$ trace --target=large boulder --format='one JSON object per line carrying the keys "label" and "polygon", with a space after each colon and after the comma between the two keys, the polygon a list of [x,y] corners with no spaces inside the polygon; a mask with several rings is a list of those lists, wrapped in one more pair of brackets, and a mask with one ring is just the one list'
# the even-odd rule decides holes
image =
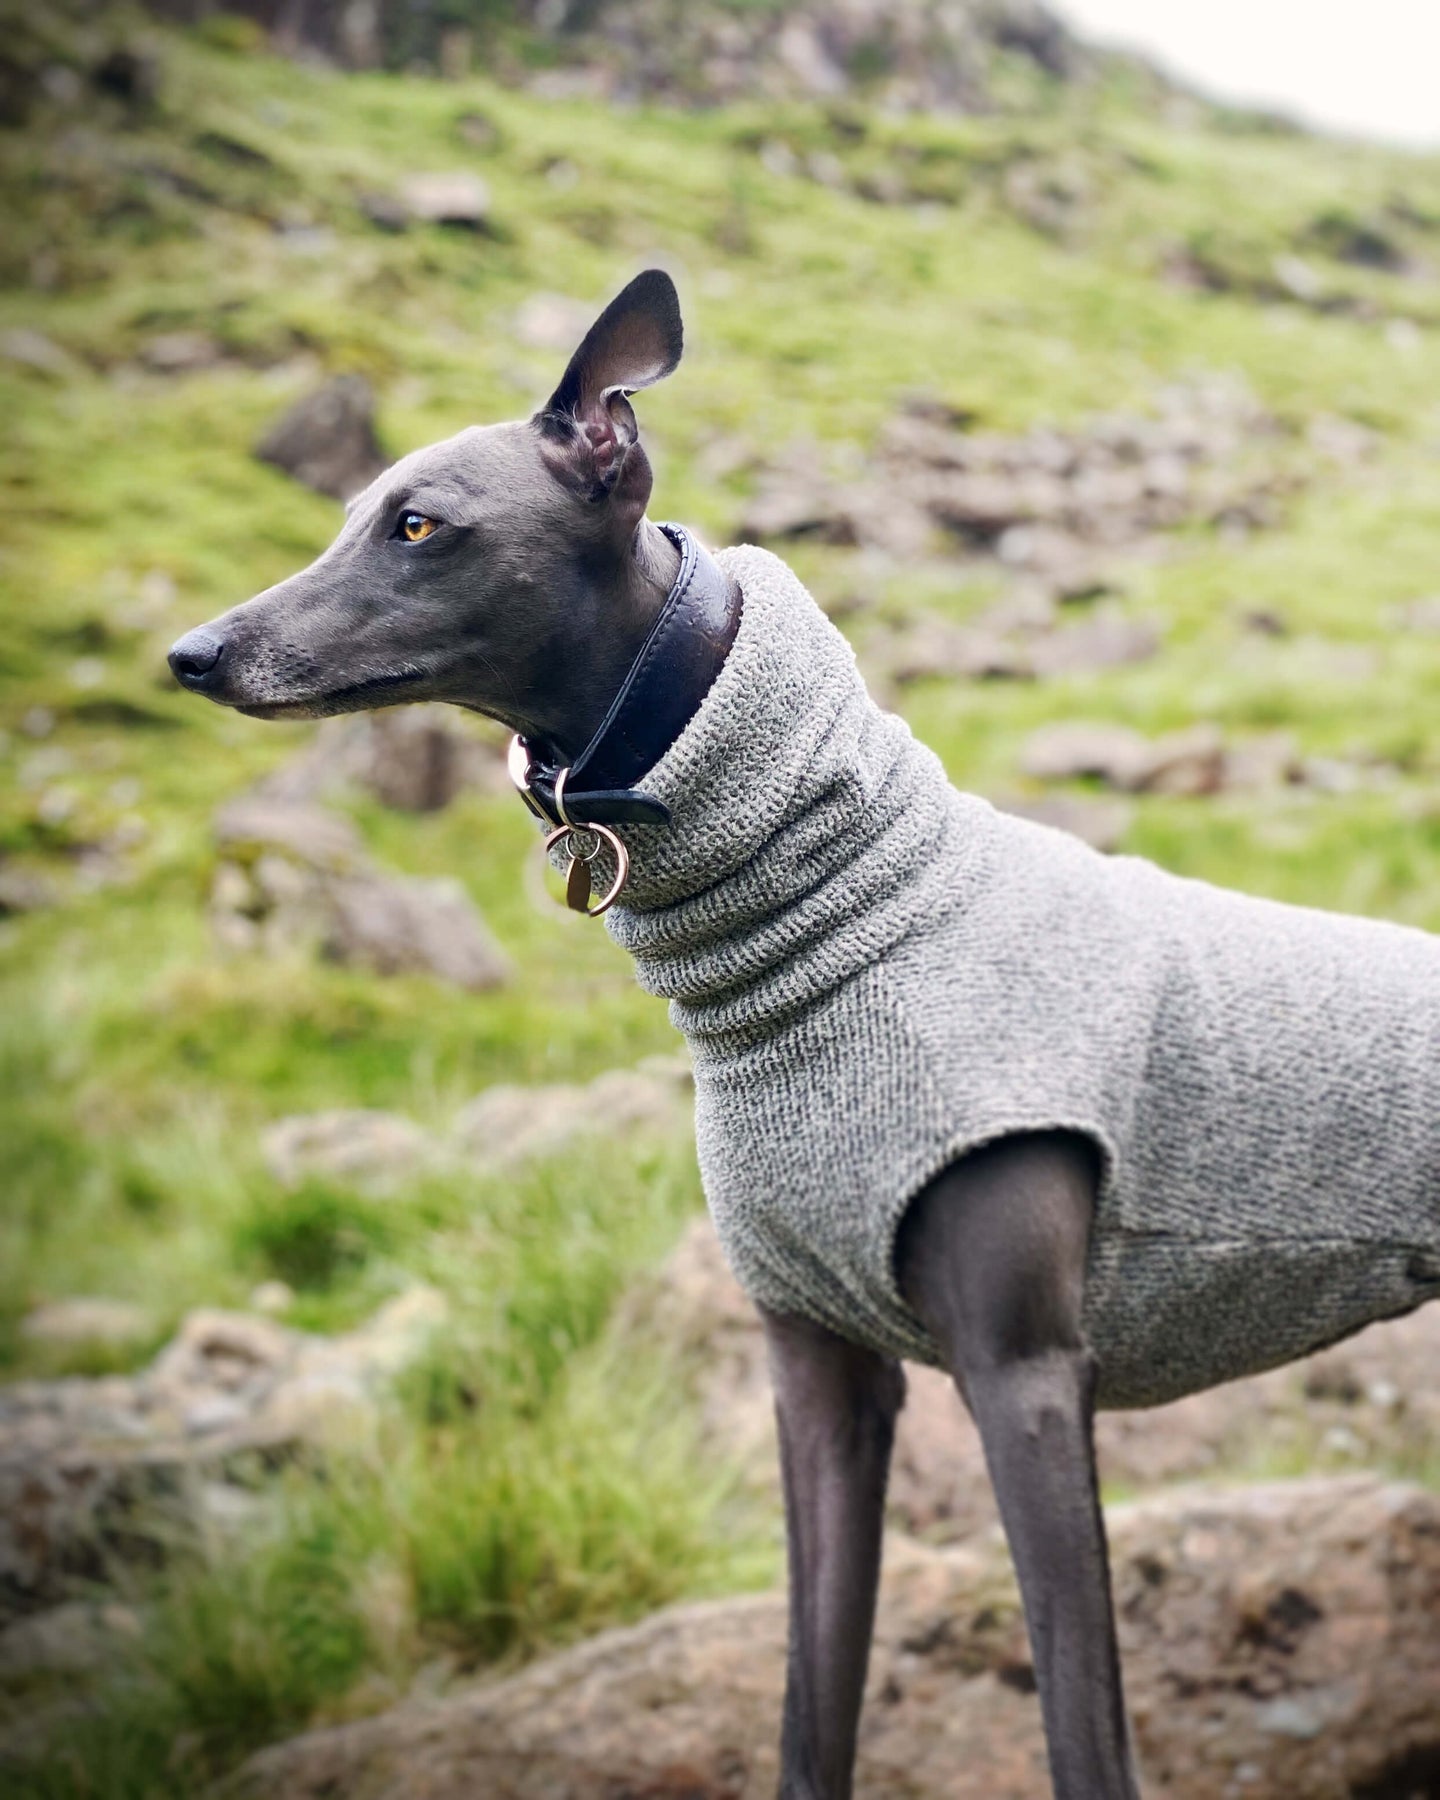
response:
{"label": "large boulder", "polygon": [[[1362,1478],[1221,1491],[1185,1490],[1112,1510],[1109,1522],[1120,1630],[1140,1762],[1153,1800],[1209,1800],[1232,1793],[1256,1800],[1353,1800],[1353,1796],[1423,1793],[1440,1760],[1440,1498]],[[720,1800],[775,1792],[786,1607],[778,1593],[668,1609],[634,1628],[610,1632],[504,1680],[480,1683],[437,1702],[406,1704],[376,1718],[312,1733],[257,1755],[225,1790],[233,1800],[593,1800]],[[1050,1793],[1031,1662],[1007,1555],[997,1537],[949,1552],[892,1543],[882,1591],[859,1753],[858,1793],[918,1800],[1042,1800]]]}

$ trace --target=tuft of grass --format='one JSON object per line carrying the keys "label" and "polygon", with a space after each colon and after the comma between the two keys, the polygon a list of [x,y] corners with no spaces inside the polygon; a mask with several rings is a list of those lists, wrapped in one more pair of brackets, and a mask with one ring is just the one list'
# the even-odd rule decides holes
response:
{"label": "tuft of grass", "polygon": [[354,1275],[392,1243],[396,1234],[390,1211],[380,1202],[310,1179],[291,1191],[264,1190],[237,1221],[233,1236],[234,1253],[239,1263],[256,1262],[264,1272],[300,1290],[330,1291],[341,1278]]}
{"label": "tuft of grass", "polygon": [[154,1600],[141,1655],[89,1696],[85,1710],[36,1762],[16,1768],[7,1791],[28,1800],[189,1800],[255,1747],[313,1721],[345,1714],[363,1676],[369,1705],[401,1695],[419,1665],[447,1656],[456,1672],[514,1661],[544,1646],[639,1616],[681,1596],[735,1591],[775,1579],[775,1535],[727,1474],[705,1459],[694,1421],[675,1402],[676,1373],[657,1366],[637,1383],[632,1348],[615,1341],[576,1363],[538,1411],[483,1401],[466,1428],[415,1431],[392,1419],[382,1454],[316,1481],[292,1474],[269,1527],[244,1539],[194,1549],[168,1567]]}

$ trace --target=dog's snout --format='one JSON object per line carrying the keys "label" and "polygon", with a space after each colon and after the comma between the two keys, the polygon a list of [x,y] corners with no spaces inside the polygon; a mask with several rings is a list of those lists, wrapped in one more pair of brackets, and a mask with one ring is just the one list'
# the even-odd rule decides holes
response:
{"label": "dog's snout", "polygon": [[189,689],[203,690],[215,675],[225,650],[224,640],[205,628],[198,628],[188,633],[175,643],[168,655],[169,664],[177,679]]}

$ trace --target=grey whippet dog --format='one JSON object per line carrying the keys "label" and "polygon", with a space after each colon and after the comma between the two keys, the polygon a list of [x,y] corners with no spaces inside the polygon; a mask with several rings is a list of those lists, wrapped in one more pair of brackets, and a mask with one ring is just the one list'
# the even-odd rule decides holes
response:
{"label": "grey whippet dog", "polygon": [[[446,701],[492,716],[567,766],[596,738],[678,580],[685,545],[645,516],[653,479],[627,395],[670,374],[681,356],[681,320],[672,282],[654,270],[635,279],[592,326],[546,408],[530,420],[472,429],[401,459],[352,502],[337,540],[308,568],[179,640],[169,662],[185,687],[257,718],[310,718],[417,699]],[[1098,1367],[1081,1322],[1102,1168],[1088,1137],[1054,1130],[1017,1132],[962,1156],[911,1200],[896,1239],[894,1274],[905,1303],[930,1334],[978,1426],[1022,1591],[1056,1793],[1068,1800],[1122,1800],[1137,1793],[1123,1698],[1092,1434]],[[883,1503],[895,1421],[905,1392],[900,1362],[802,1317],[762,1308],[777,1401],[790,1561],[790,1644],[783,1728],[781,1794],[793,1800],[844,1800],[849,1797],[880,1565]],[[724,629],[711,619],[711,651],[724,658]]]}

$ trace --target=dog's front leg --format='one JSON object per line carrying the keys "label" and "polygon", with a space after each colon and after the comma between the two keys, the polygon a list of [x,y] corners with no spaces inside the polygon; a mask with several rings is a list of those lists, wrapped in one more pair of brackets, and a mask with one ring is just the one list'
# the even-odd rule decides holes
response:
{"label": "dog's front leg", "polygon": [[903,1401],[904,1379],[898,1363],[852,1345],[809,1321],[762,1311],[776,1401],[786,1513],[790,1588],[790,1635],[782,1744],[781,1800],[850,1800],[856,1737],[872,1631],[880,1563],[884,1499],[896,1416]]}
{"label": "dog's front leg", "polygon": [[1092,1434],[1095,1369],[1080,1328],[1085,1264],[1097,1188],[1094,1154],[1083,1140],[1059,1133],[1005,1139],[953,1165],[917,1196],[901,1228],[896,1267],[901,1292],[938,1342],[978,1427],[1021,1588],[1057,1800],[1134,1800],[1137,1793],[1125,1716]]}

